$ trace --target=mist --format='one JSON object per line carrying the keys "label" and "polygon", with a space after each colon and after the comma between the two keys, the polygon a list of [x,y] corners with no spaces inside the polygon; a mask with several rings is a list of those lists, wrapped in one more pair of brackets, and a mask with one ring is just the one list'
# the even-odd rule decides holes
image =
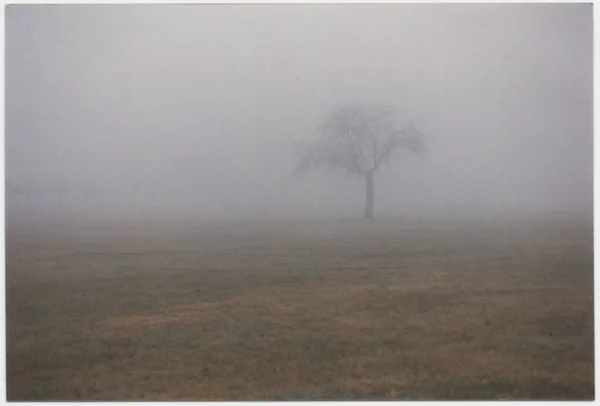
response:
{"label": "mist", "polygon": [[400,126],[412,119],[427,137],[428,153],[424,159],[402,151],[375,176],[375,216],[479,215],[574,214],[591,218],[593,212],[592,91],[592,4],[494,4],[266,5],[10,5],[6,7],[6,123],[5,132],[7,209],[63,211],[133,210],[154,213],[186,213],[199,218],[307,217],[359,218],[364,204],[364,183],[344,172],[312,171],[299,178],[292,175],[298,163],[295,147],[318,136],[319,127],[331,110],[348,105],[383,105],[392,109]]}

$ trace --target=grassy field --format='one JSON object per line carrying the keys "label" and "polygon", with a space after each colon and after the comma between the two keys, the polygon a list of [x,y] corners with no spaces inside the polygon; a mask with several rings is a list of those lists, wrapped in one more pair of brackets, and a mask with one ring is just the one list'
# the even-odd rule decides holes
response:
{"label": "grassy field", "polygon": [[9,400],[223,400],[590,399],[594,399],[593,266],[593,232],[591,223],[558,220],[441,222],[378,221],[369,225],[358,222],[199,224],[183,221],[142,221],[16,219],[7,217],[7,392]]}

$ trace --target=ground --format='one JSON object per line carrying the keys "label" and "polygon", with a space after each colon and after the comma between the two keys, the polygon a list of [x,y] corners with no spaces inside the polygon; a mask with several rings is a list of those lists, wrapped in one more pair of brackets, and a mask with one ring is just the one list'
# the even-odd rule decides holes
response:
{"label": "ground", "polygon": [[593,233],[591,221],[547,219],[435,221],[381,220],[367,224],[359,221],[201,223],[168,219],[117,221],[108,217],[67,219],[11,216],[7,216],[6,280],[7,330],[7,394],[9,400],[140,400],[511,399],[594,399],[593,268]]}

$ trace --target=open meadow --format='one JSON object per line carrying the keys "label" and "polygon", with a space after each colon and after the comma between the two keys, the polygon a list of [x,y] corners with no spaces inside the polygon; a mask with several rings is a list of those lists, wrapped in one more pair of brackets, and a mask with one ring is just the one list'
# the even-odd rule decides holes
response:
{"label": "open meadow", "polygon": [[8,399],[14,401],[51,400],[228,400],[594,399],[593,261],[593,231],[591,221],[532,219],[463,221],[407,220],[350,221],[202,223],[187,220],[83,218],[8,216],[7,220],[6,273]]}

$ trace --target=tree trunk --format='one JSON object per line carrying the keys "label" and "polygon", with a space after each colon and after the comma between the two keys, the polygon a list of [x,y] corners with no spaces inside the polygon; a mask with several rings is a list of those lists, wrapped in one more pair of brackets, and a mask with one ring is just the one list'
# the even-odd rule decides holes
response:
{"label": "tree trunk", "polygon": [[364,215],[364,218],[370,220],[374,219],[373,212],[374,187],[373,180],[373,174],[374,173],[370,172],[365,173],[366,189],[366,203]]}

